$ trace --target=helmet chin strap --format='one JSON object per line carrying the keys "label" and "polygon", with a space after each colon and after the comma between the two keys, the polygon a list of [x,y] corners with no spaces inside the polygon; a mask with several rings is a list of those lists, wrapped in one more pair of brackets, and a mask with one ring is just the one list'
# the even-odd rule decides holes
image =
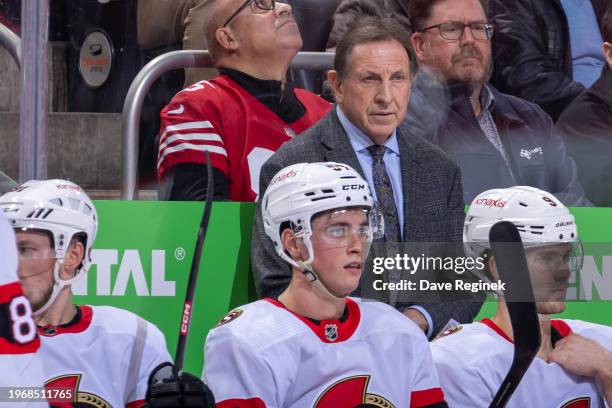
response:
{"label": "helmet chin strap", "polygon": [[307,249],[309,255],[307,260],[303,261],[293,259],[285,253],[281,253],[281,257],[283,258],[289,263],[300,270],[311,284],[322,294],[332,300],[342,300],[346,297],[338,297],[330,292],[321,281],[317,273],[313,270],[312,265],[314,258],[314,252],[310,238],[308,235],[301,237]]}
{"label": "helmet chin strap", "polygon": [[538,313],[538,318],[541,324],[542,323],[548,323],[551,319],[551,315],[549,314],[544,314]]}
{"label": "helmet chin strap", "polygon": [[69,279],[65,280],[60,278],[59,274],[62,263],[62,260],[56,258],[53,275],[54,277],[54,282],[52,291],[51,295],[47,301],[42,307],[37,310],[33,312],[33,316],[39,316],[43,314],[55,301],[57,297],[63,288],[71,285],[74,281],[80,274],[75,274],[75,276]]}
{"label": "helmet chin strap", "polygon": [[319,278],[315,271],[308,265],[307,269],[302,269],[302,272],[311,283],[319,292],[333,300],[341,300],[345,297],[339,297],[331,293],[325,286]]}
{"label": "helmet chin strap", "polygon": [[309,237],[304,237],[304,242],[310,257],[305,261],[297,261],[297,266],[308,280],[318,291],[332,300],[336,301],[344,299],[344,297],[339,297],[331,293],[325,286],[320,279],[317,273],[313,270],[312,265],[314,258],[314,251]]}

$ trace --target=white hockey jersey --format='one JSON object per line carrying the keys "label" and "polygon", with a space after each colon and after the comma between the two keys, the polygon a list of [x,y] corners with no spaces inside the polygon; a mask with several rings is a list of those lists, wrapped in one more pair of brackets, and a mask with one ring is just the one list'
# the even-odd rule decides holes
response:
{"label": "white hockey jersey", "polygon": [[[514,348],[512,342],[494,322],[488,319],[482,321],[455,327],[431,343],[433,357],[448,404],[452,407],[488,407],[511,366]],[[523,408],[527,407],[548,408],[596,408],[605,406],[603,396],[594,379],[575,375],[570,373],[556,363],[548,363],[536,356],[508,403],[507,407]],[[608,349],[612,351],[612,328],[592,323],[575,320],[551,320],[552,327],[562,338],[573,332],[595,340]]]}
{"label": "white hockey jersey", "polygon": [[[18,257],[14,232],[5,218],[0,213],[0,368],[0,386],[15,389],[19,387],[43,387],[43,368],[37,353],[40,346],[40,341],[36,332],[36,327],[32,317],[30,304],[24,294],[17,276]],[[45,403],[17,403],[19,407],[49,406]],[[16,406],[17,402],[0,402],[0,407]]]}
{"label": "white hockey jersey", "polygon": [[151,372],[158,364],[171,360],[168,353],[164,336],[157,327],[134,314],[128,311],[108,306],[80,306],[74,319],[66,325],[54,327],[39,327],[41,346],[39,353],[45,367],[46,388],[72,389],[72,402],[101,408],[136,407],[143,405],[149,376]]}
{"label": "white hockey jersey", "polygon": [[215,395],[218,408],[255,407],[281,408],[298,407],[334,408],[356,407],[365,404],[372,407],[446,407],[426,338],[414,323],[389,306],[381,303],[348,298],[344,316],[338,320],[313,321],[290,311],[276,300],[265,299],[241,307],[232,311],[209,333],[206,341],[204,378]]}

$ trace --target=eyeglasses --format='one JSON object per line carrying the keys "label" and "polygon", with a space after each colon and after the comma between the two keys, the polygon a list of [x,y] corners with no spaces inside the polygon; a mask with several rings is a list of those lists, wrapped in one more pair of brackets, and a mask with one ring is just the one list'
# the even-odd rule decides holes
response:
{"label": "eyeglasses", "polygon": [[476,40],[483,41],[491,39],[493,35],[494,25],[489,23],[479,22],[474,22],[467,24],[455,21],[447,22],[427,27],[421,30],[423,32],[434,28],[438,28],[440,36],[444,39],[452,41],[459,40],[462,36],[466,27],[469,27],[472,34]]}
{"label": "eyeglasses", "polygon": [[276,1],[274,0],[246,0],[227,20],[222,27],[223,28],[227,26],[241,11],[247,7],[252,3],[254,3],[257,9],[264,11],[270,11],[275,9],[275,5]]}

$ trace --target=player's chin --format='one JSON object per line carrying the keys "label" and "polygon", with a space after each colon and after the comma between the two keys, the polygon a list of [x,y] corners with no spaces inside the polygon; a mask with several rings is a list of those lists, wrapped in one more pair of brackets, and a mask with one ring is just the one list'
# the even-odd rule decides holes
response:
{"label": "player's chin", "polygon": [[343,293],[345,293],[344,296],[348,296],[349,295],[355,291],[359,285],[359,282],[361,274],[359,273],[358,275],[354,275],[347,278],[343,283],[341,291]]}
{"label": "player's chin", "polygon": [[558,314],[564,312],[566,308],[566,304],[564,300],[552,300],[554,301],[541,302],[537,304],[538,313],[547,315],[551,315]]}
{"label": "player's chin", "polygon": [[50,297],[51,296],[48,297],[44,295],[38,295],[30,294],[30,296],[26,295],[31,304],[32,311],[35,312],[41,309],[47,302]]}

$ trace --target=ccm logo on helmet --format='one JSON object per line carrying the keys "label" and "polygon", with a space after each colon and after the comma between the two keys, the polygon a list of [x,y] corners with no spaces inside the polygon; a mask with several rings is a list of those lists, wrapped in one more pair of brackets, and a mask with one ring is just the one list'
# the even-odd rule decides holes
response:
{"label": "ccm logo on helmet", "polygon": [[490,199],[482,198],[484,199],[480,199],[476,200],[475,204],[490,207],[497,207],[501,208],[505,206],[506,202],[507,201],[503,201],[501,198],[495,199]]}
{"label": "ccm logo on helmet", "polygon": [[348,171],[352,170],[347,166],[339,163],[336,163],[332,164],[325,164],[325,166],[335,171]]}
{"label": "ccm logo on helmet", "polygon": [[272,181],[271,180],[270,186],[274,185],[279,182],[283,181],[289,178],[295,177],[297,174],[298,173],[294,170],[292,170],[288,172],[275,177]]}
{"label": "ccm logo on helmet", "polygon": [[351,185],[343,185],[343,190],[363,190],[365,189],[365,185],[361,184],[353,184]]}

